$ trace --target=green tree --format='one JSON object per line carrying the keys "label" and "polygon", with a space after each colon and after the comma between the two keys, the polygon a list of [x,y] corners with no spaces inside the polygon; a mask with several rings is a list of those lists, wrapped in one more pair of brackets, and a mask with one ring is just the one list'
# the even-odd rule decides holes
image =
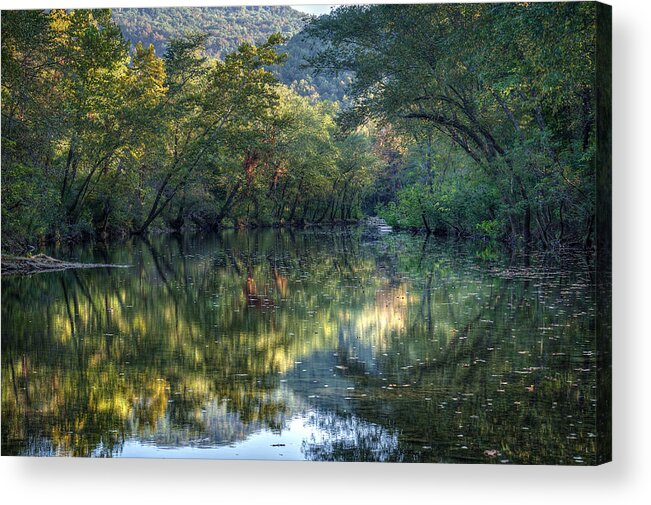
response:
{"label": "green tree", "polygon": [[204,36],[194,36],[171,44],[165,56],[169,87],[171,95],[166,119],[169,126],[162,143],[164,151],[157,153],[157,159],[166,158],[165,167],[155,179],[156,186],[155,195],[144,220],[135,227],[134,232],[143,233],[166,208],[186,185],[190,177],[198,167],[202,166],[219,148],[224,132],[238,122],[253,123],[278,100],[274,88],[277,79],[263,67],[281,62],[282,58],[273,48],[283,40],[280,36],[273,36],[259,48],[245,43],[234,53],[227,55],[224,61],[214,60],[208,63],[203,56]]}
{"label": "green tree", "polygon": [[428,130],[433,135],[450,138],[476,166],[477,172],[487,177],[500,196],[501,206],[500,220],[506,227],[504,234],[529,244],[534,238],[549,245],[561,241],[575,241],[590,233],[594,198],[588,189],[593,171],[594,123],[592,118],[595,36],[595,6],[588,4],[515,4],[477,5],[349,6],[311,21],[307,33],[322,40],[325,48],[310,63],[322,71],[355,71],[355,81],[350,85],[351,107],[339,118],[343,124],[351,128],[368,120],[393,125],[413,136],[414,131]]}

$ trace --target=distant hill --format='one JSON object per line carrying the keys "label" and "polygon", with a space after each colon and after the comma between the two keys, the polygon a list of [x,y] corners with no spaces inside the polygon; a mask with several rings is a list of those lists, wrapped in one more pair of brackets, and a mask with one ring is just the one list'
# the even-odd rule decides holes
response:
{"label": "distant hill", "polygon": [[322,74],[314,76],[309,68],[305,68],[306,61],[309,57],[314,56],[320,47],[300,32],[290,38],[280,50],[287,54],[287,60],[284,65],[276,70],[276,74],[281,82],[292,85],[299,94],[306,96],[311,96],[315,90],[321,98],[336,101],[345,101],[345,93],[347,85],[351,80],[351,74],[347,73],[337,76],[326,75]]}
{"label": "distant hill", "polygon": [[281,81],[288,85],[294,84],[295,90],[304,95],[312,95],[316,91],[322,99],[343,100],[345,78],[335,78],[328,76],[312,76],[310,70],[302,67],[311,52],[309,45],[299,33],[311,17],[287,6],[240,6],[233,7],[130,8],[113,8],[113,16],[126,38],[134,44],[140,40],[145,46],[151,43],[155,46],[157,54],[163,55],[168,41],[190,33],[202,32],[208,35],[206,51],[209,56],[221,58],[226,54],[235,50],[244,42],[259,44],[275,33],[280,33],[289,39],[286,45],[280,49],[288,54],[288,61],[282,68],[276,69],[276,73]]}
{"label": "distant hill", "polygon": [[299,32],[307,21],[306,15],[290,7],[284,6],[238,6],[240,7],[170,8],[117,8],[112,10],[114,18],[123,31],[124,36],[134,42],[141,41],[146,45],[153,43],[158,54],[163,54],[166,42],[192,32],[202,32],[208,34],[207,53],[211,56],[221,57],[226,53],[236,50],[241,43],[247,42],[257,44],[265,40],[269,36],[278,32],[285,36],[290,37]]}

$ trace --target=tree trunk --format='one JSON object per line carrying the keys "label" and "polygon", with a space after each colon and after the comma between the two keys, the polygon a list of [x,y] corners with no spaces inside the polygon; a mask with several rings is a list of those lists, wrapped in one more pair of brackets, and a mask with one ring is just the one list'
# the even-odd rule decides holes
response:
{"label": "tree trunk", "polygon": [[524,215],[523,224],[523,232],[524,242],[527,246],[531,244],[531,208],[529,204],[527,204]]}
{"label": "tree trunk", "polygon": [[297,193],[294,199],[289,217],[288,216],[288,221],[291,222],[294,218],[295,213],[297,206],[298,201],[300,196],[303,185],[303,179],[301,179],[297,191]]}

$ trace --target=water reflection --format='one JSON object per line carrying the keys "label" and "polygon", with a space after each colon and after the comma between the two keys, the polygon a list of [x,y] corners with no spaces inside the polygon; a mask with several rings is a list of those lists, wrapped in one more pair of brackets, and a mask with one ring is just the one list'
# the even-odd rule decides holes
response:
{"label": "water reflection", "polygon": [[582,258],[563,258],[562,263],[534,257],[529,265],[488,249],[393,234],[371,241],[361,229],[335,231],[290,231],[233,232],[207,236],[170,236],[54,252],[69,259],[132,264],[130,269],[68,271],[2,279],[2,454],[40,455],[281,458],[347,461],[440,461],[591,464],[597,460],[596,395],[595,299],[589,267]]}

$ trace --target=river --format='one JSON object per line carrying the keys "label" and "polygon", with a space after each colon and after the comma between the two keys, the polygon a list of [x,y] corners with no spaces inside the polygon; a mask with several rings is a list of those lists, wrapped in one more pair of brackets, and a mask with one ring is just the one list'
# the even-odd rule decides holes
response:
{"label": "river", "polygon": [[537,255],[523,259],[491,246],[395,233],[378,235],[363,227],[333,229],[234,231],[205,235],[164,236],[46,251],[65,260],[132,265],[127,269],[72,270],[2,278],[2,451],[3,455],[291,459],[342,461],[464,462],[594,465],[597,451],[594,281],[590,264],[579,254],[558,259]]}

